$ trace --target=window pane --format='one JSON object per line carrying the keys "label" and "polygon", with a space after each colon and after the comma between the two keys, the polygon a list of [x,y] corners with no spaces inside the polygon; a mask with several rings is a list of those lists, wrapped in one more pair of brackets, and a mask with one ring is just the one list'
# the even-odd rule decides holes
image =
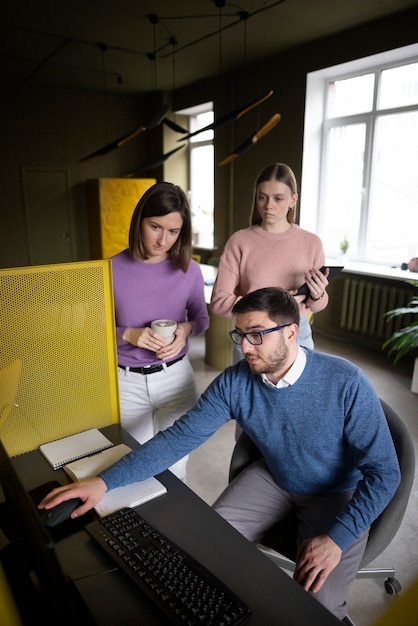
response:
{"label": "window pane", "polygon": [[[190,117],[190,132],[192,133],[197,131],[213,123],[214,119],[214,114],[212,110],[197,114]],[[214,134],[214,130],[210,130],[199,133],[197,136],[190,138],[190,143],[197,142],[201,142],[211,140],[213,140]]]}
{"label": "window pane", "polygon": [[347,79],[334,81],[329,84],[328,95],[328,117],[339,117],[372,111],[373,101],[374,82],[375,78],[374,74],[368,74]]}
{"label": "window pane", "polygon": [[385,70],[381,74],[381,82],[378,109],[384,109],[418,104],[418,63],[412,63],[410,64]]}
{"label": "window pane", "polygon": [[373,170],[373,181],[369,220],[369,257],[370,261],[394,264],[401,264],[418,255],[418,155],[417,141],[411,141],[411,137],[418,137],[418,111],[402,114],[383,116],[377,120]]}
{"label": "window pane", "polygon": [[193,242],[195,246],[212,248],[214,236],[213,232],[214,228],[213,222],[214,200],[214,150],[213,145],[207,145],[192,148],[190,157],[191,171],[191,196],[190,200],[192,213],[193,235]]}
{"label": "window pane", "polygon": [[320,202],[324,209],[321,213],[321,236],[327,256],[334,256],[340,254],[340,244],[346,235],[350,243],[349,256],[355,255],[357,251],[358,239],[358,233],[361,211],[366,126],[362,124],[356,124],[331,128],[328,137],[327,169],[325,175],[325,193]]}

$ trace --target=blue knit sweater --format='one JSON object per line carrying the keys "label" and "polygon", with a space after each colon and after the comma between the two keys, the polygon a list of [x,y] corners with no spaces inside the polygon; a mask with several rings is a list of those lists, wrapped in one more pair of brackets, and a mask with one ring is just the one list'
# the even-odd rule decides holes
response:
{"label": "blue knit sweater", "polygon": [[387,505],[395,492],[400,480],[399,466],[388,426],[377,395],[362,371],[355,365],[339,357],[308,350],[306,367],[295,384],[284,388],[277,388],[264,384],[260,375],[253,375],[245,360],[228,368],[216,378],[202,395],[195,407],[165,431],[160,433],[101,474],[109,489],[128,483],[145,479],[162,471],[200,445],[228,420],[235,419],[260,449],[274,478],[283,488],[296,493],[319,494],[355,490],[352,499],[328,530],[328,534],[344,551],[368,527]]}

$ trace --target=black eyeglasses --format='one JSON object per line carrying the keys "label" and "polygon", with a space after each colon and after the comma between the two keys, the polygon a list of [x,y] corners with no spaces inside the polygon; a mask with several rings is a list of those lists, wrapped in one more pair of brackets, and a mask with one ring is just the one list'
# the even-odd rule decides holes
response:
{"label": "black eyeglasses", "polygon": [[232,340],[236,344],[240,344],[244,338],[252,345],[261,345],[263,342],[263,335],[276,331],[280,330],[292,324],[293,323],[289,323],[281,325],[268,329],[254,332],[242,333],[236,329],[228,332]]}

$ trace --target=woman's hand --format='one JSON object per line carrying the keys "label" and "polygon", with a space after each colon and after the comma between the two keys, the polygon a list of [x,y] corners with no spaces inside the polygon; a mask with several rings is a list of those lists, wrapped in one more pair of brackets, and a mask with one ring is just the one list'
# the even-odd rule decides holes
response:
{"label": "woman's hand", "polygon": [[409,271],[414,272],[418,272],[418,257],[414,257],[412,258],[411,258],[407,265]]}
{"label": "woman's hand", "polygon": [[174,341],[167,346],[165,339],[149,327],[141,328],[127,328],[123,335],[123,339],[131,344],[154,352],[158,358],[165,361],[172,360],[178,355],[185,345],[187,338],[192,331],[192,324],[188,322],[177,324]]}
{"label": "woman's hand", "polygon": [[71,515],[71,518],[77,518],[96,506],[103,496],[107,489],[105,482],[101,477],[94,477],[85,479],[60,487],[54,489],[45,496],[38,506],[38,508],[48,510],[67,500],[80,498],[84,503],[74,510]]}
{"label": "woman's hand", "polygon": [[304,275],[306,285],[309,289],[310,295],[307,299],[306,293],[297,294],[298,290],[299,289],[287,290],[295,299],[299,304],[304,303],[308,299],[316,301],[322,298],[329,283],[328,278],[329,272],[329,268],[325,268],[325,272],[324,274],[319,270],[311,268],[308,273]]}
{"label": "woman's hand", "polygon": [[178,323],[175,333],[175,337],[173,342],[167,346],[165,346],[156,353],[157,357],[165,361],[173,360],[181,351],[186,344],[187,338],[192,331],[192,326],[190,322]]}
{"label": "woman's hand", "polygon": [[152,352],[156,353],[163,348],[166,347],[165,339],[149,327],[143,328],[127,328],[123,335],[123,339],[135,346],[149,350]]}
{"label": "woman's hand", "polygon": [[318,269],[311,268],[307,274],[305,274],[305,281],[309,289],[310,293],[310,300],[316,301],[322,298],[329,283],[327,278],[329,273],[329,268],[326,268],[324,274]]}

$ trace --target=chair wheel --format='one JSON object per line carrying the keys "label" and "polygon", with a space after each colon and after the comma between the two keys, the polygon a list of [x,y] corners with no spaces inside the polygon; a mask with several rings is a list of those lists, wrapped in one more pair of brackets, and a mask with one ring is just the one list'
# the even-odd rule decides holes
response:
{"label": "chair wheel", "polygon": [[401,590],[401,585],[399,581],[395,578],[388,578],[384,583],[386,592],[392,595],[400,592]]}

